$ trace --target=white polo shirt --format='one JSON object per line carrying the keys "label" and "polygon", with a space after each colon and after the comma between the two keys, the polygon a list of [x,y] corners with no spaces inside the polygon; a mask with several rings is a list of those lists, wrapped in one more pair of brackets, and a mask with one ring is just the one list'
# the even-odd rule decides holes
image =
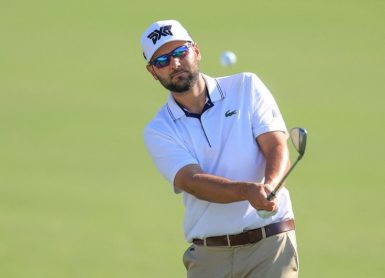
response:
{"label": "white polo shirt", "polygon": [[[160,110],[153,120],[149,123],[144,132],[145,144],[156,166],[162,175],[173,185],[176,174],[183,167],[190,164],[199,164],[204,172],[220,176],[237,181],[264,182],[265,159],[255,139],[261,134],[272,131],[286,131],[286,127],[276,102],[267,88],[255,74],[249,73],[242,73],[231,76],[216,78],[203,75],[207,86],[210,101],[200,118],[187,115],[170,95],[168,101]],[[283,220],[293,218],[291,203],[287,189],[283,188],[278,194],[279,209],[277,214],[267,219],[260,218],[248,201],[235,202],[227,204],[220,204],[200,200],[190,194],[183,192],[185,209],[184,226],[185,237],[189,243],[195,238],[203,238],[216,235],[235,234]],[[180,193],[178,189],[174,186],[175,192]]]}

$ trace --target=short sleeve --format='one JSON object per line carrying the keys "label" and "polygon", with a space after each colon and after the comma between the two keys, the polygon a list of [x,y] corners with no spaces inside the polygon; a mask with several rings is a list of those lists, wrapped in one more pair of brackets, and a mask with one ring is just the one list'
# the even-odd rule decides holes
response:
{"label": "short sleeve", "polygon": [[[175,177],[178,171],[185,166],[191,164],[198,164],[197,160],[190,153],[183,144],[182,142],[172,136],[160,132],[155,129],[150,127],[146,127],[144,131],[144,141],[148,151],[155,165],[163,177],[165,177],[173,186]],[[179,193],[182,192],[174,186],[175,193]]]}
{"label": "short sleeve", "polygon": [[282,131],[287,134],[286,126],[281,113],[277,104],[274,98],[268,89],[263,83],[257,76],[253,74],[251,80],[251,93],[252,103],[251,101],[253,134],[255,138],[264,133],[274,131]]}

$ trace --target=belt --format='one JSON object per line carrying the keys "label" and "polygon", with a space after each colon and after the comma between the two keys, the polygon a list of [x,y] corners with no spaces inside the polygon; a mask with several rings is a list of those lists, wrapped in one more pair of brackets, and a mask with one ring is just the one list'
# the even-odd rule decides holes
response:
{"label": "belt", "polygon": [[204,239],[193,239],[193,243],[197,245],[210,246],[236,246],[256,243],[264,238],[272,236],[281,233],[293,230],[295,229],[294,219],[289,220],[271,224],[257,229],[249,230],[239,234],[208,237]]}

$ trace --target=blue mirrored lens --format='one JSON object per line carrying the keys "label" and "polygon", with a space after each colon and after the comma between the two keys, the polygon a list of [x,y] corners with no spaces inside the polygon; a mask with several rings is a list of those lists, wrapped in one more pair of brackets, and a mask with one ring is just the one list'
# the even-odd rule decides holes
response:
{"label": "blue mirrored lens", "polygon": [[153,62],[149,63],[159,68],[161,68],[169,65],[171,58],[171,56],[175,58],[182,58],[186,56],[188,52],[190,46],[184,45],[181,46],[175,49],[171,52],[167,54],[162,55],[153,60]]}
{"label": "blue mirrored lens", "polygon": [[174,50],[171,54],[172,56],[176,58],[181,57],[187,54],[188,50],[188,48],[185,44],[184,46],[182,46]]}
{"label": "blue mirrored lens", "polygon": [[168,65],[170,61],[170,58],[167,56],[161,56],[157,58],[153,61],[153,65],[154,65],[159,68],[164,67]]}

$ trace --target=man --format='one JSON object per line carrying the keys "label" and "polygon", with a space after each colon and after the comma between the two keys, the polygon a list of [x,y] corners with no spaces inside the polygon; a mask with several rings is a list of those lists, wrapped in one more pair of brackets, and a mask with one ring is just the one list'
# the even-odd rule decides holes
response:
{"label": "man", "polygon": [[[145,129],[144,135],[147,148],[158,170],[173,186],[175,193],[183,193],[185,209],[184,228],[186,240],[192,244],[185,252],[183,260],[189,277],[298,277],[298,266],[293,216],[290,198],[287,189],[282,189],[275,200],[267,201],[267,195],[284,174],[289,165],[286,127],[274,98],[257,76],[251,73],[243,73],[221,78],[213,78],[199,72],[200,51],[198,46],[180,23],[174,20],[166,20],[152,23],[142,35],[141,42],[148,72],[171,93],[167,102]],[[257,210],[276,211],[274,215],[267,218],[258,217]]]}

